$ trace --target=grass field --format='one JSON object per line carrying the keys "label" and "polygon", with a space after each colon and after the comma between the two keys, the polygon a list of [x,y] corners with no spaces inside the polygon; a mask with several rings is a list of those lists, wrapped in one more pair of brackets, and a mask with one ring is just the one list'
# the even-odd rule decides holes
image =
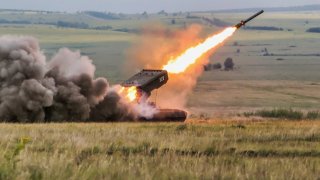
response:
{"label": "grass field", "polygon": [[0,179],[7,179],[111,179],[232,179],[315,179],[320,178],[320,121],[260,121],[254,122],[215,120],[206,121],[203,125],[196,121],[190,120],[185,124],[166,123],[154,124],[119,123],[113,124],[40,124],[24,125],[0,124]]}
{"label": "grass field", "polygon": [[[305,111],[318,111],[320,107],[320,58],[311,54],[320,54],[320,35],[304,31],[309,28],[319,26],[320,12],[274,13],[266,13],[251,23],[252,26],[275,26],[294,31],[270,31],[240,30],[210,57],[210,63],[223,62],[228,57],[232,57],[236,65],[235,71],[216,71],[204,72],[193,91],[188,98],[187,109],[191,116],[186,123],[160,123],[156,124],[140,123],[91,124],[0,124],[0,179],[212,179],[320,179],[320,121],[297,121],[275,120],[238,116],[243,113],[255,111],[260,109],[289,108]],[[120,83],[129,77],[123,68],[129,57],[127,52],[142,35],[138,33],[128,33],[111,30],[70,29],[60,28],[50,25],[24,25],[2,24],[0,28],[0,35],[28,35],[36,37],[48,59],[62,47],[78,50],[91,58],[96,66],[96,76],[107,77],[111,84]],[[200,19],[186,18],[186,13],[176,16],[150,15],[146,18],[137,15],[121,20],[102,20],[79,14],[39,15],[1,13],[1,17],[8,20],[29,20],[33,22],[45,21],[52,22],[60,20],[85,22],[93,26],[109,25],[115,28],[139,29],[143,27],[161,24],[170,29],[182,29],[186,26],[196,23],[203,27],[203,38],[222,29],[209,25]],[[211,18],[215,17],[231,23],[236,23],[252,14],[250,13],[229,14],[221,13],[193,13],[192,16]],[[262,56],[262,52],[265,48],[276,56]],[[176,24],[171,24],[172,19],[176,19]],[[136,69],[132,68],[130,73],[135,73]],[[238,42],[238,46],[234,46],[234,42]],[[282,57],[282,61],[275,60]],[[161,95],[161,88],[157,94]]]}

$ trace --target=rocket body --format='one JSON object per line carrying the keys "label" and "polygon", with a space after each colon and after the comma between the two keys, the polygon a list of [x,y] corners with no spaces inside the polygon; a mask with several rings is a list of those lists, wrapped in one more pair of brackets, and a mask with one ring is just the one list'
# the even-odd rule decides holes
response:
{"label": "rocket body", "polygon": [[264,10],[262,10],[258,12],[249,18],[243,21],[242,21],[236,25],[235,26],[238,30],[240,28],[250,21],[263,13],[264,13]]}

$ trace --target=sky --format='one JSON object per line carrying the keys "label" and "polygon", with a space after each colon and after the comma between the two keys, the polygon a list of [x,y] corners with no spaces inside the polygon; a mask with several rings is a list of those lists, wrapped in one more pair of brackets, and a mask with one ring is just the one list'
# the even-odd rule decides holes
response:
{"label": "sky", "polygon": [[73,12],[87,10],[91,10],[121,13],[140,13],[145,11],[150,12],[159,12],[160,10],[164,10],[168,12],[193,11],[213,10],[230,9],[235,9],[259,7],[259,8],[270,7],[283,7],[316,4],[320,4],[320,0],[3,0],[6,2],[1,2],[0,9],[19,9],[38,10],[61,11]]}

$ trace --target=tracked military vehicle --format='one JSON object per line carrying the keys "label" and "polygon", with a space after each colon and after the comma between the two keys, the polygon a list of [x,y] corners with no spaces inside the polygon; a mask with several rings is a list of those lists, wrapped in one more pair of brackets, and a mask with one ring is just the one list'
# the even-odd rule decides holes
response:
{"label": "tracked military vehicle", "polygon": [[[149,70],[145,69],[140,72],[136,74],[124,82],[122,84],[123,87],[128,87],[126,88],[135,87],[137,88],[137,102],[141,104],[141,101],[145,101],[145,98],[141,98],[144,97],[149,98],[151,95],[152,91],[158,89],[167,83],[169,79],[168,74],[168,72],[164,70]],[[186,120],[187,116],[187,112],[183,111],[184,110],[172,109],[161,109],[159,108],[157,113],[154,115],[152,119],[146,119],[140,116],[140,120],[143,121],[157,122],[161,121],[170,122],[170,121],[175,122],[181,122]],[[156,107],[156,104],[152,103],[149,104],[152,105]]]}

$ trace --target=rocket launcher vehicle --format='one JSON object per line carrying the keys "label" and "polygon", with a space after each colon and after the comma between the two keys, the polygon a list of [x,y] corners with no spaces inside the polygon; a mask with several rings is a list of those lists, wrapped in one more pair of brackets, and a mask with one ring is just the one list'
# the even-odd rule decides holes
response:
{"label": "rocket launcher vehicle", "polygon": [[[126,88],[135,87],[137,88],[137,101],[138,103],[144,100],[145,99],[141,97],[146,95],[147,99],[150,96],[152,91],[157,89],[161,87],[167,83],[169,79],[168,74],[168,72],[164,70],[150,70],[144,69],[127,80],[122,83],[121,85]],[[162,121],[169,122],[167,121],[176,122],[182,122],[186,120],[187,116],[187,112],[183,111],[184,110],[172,109],[157,109],[158,112],[154,115],[152,119],[138,118],[142,121],[153,122],[158,122]],[[156,105],[152,103],[153,107],[154,106]]]}

